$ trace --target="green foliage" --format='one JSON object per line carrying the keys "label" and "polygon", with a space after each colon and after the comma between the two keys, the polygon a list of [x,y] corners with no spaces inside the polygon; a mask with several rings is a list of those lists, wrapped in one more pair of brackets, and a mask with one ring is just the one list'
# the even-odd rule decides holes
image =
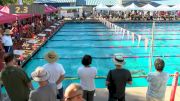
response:
{"label": "green foliage", "polygon": [[[0,5],[5,5],[14,4],[18,4],[18,0],[0,0]],[[31,4],[35,1],[33,0],[22,0],[23,2],[23,4]]]}

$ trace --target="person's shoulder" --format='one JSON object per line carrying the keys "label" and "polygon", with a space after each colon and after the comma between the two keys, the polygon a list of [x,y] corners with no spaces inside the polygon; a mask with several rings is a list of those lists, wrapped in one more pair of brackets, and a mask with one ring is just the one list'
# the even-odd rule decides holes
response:
{"label": "person's shoulder", "polygon": [[37,95],[38,93],[38,89],[34,89],[36,90],[31,90],[30,95],[33,96]]}
{"label": "person's shoulder", "polygon": [[125,72],[131,72],[127,69],[123,68],[121,70]]}
{"label": "person's shoulder", "polygon": [[78,68],[78,72],[80,70],[83,70],[85,68],[81,66],[81,67]]}

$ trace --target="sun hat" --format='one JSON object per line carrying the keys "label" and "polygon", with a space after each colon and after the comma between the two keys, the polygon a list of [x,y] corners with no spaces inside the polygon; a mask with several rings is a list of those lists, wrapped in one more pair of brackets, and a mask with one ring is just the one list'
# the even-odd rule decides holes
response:
{"label": "sun hat", "polygon": [[10,29],[5,29],[4,35],[5,34],[6,35],[10,35],[11,33]]}
{"label": "sun hat", "polygon": [[56,53],[57,52],[51,51],[50,51],[45,55],[45,59],[50,63],[53,63],[57,61],[59,57],[58,56]]}
{"label": "sun hat", "polygon": [[114,64],[117,65],[124,65],[125,63],[125,61],[122,55],[123,54],[116,53],[118,54],[114,54],[113,59]]}
{"label": "sun hat", "polygon": [[31,73],[31,75],[33,79],[33,80],[38,82],[41,81],[45,81],[49,79],[49,74],[44,68],[39,66],[40,67],[37,67],[35,71]]}

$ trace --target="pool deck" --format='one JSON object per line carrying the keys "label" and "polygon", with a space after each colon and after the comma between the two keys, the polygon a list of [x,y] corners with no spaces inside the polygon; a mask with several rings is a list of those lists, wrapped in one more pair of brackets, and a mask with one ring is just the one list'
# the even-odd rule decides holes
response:
{"label": "pool deck", "polygon": [[[126,101],[146,101],[146,95],[147,87],[130,87],[126,88]],[[107,101],[108,99],[108,93],[107,89],[98,89],[96,90],[95,101]],[[166,101],[170,101],[171,89],[173,88],[170,86],[168,86],[166,91],[165,100]],[[178,88],[177,86],[175,100],[173,101],[180,101],[180,85]]]}

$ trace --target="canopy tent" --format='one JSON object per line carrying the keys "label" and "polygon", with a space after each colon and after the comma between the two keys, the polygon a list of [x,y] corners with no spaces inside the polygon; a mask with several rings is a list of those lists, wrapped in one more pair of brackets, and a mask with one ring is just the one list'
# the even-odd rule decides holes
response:
{"label": "canopy tent", "polygon": [[53,11],[54,12],[58,11],[58,9],[53,6],[49,6]]}
{"label": "canopy tent", "polygon": [[0,11],[0,24],[9,23],[15,21],[16,21],[16,16],[14,15],[5,13]]}
{"label": "canopy tent", "polygon": [[0,10],[4,7],[0,5]]}
{"label": "canopy tent", "polygon": [[[23,20],[21,19],[25,19],[33,16],[30,14],[12,14],[15,15],[17,17],[19,18],[17,19]],[[0,11],[10,14],[10,10],[8,6],[4,6]]]}
{"label": "canopy tent", "polygon": [[148,5],[143,5],[145,6],[141,7],[142,10],[149,11],[155,11],[156,8],[150,4],[146,4]]}
{"label": "canopy tent", "polygon": [[107,5],[100,4],[95,7],[97,11],[98,10],[109,10],[109,7],[105,6]]}
{"label": "canopy tent", "polygon": [[141,10],[141,8],[137,6],[133,3],[130,5],[125,7],[127,11],[128,10]]}
{"label": "canopy tent", "polygon": [[172,9],[167,5],[161,5],[155,8],[157,9],[154,11],[170,11]]}
{"label": "canopy tent", "polygon": [[180,10],[180,4],[177,4],[172,7],[170,7],[170,10],[173,11]]}
{"label": "canopy tent", "polygon": [[125,11],[125,7],[122,5],[117,4],[113,6],[110,8],[110,10],[115,11]]}

